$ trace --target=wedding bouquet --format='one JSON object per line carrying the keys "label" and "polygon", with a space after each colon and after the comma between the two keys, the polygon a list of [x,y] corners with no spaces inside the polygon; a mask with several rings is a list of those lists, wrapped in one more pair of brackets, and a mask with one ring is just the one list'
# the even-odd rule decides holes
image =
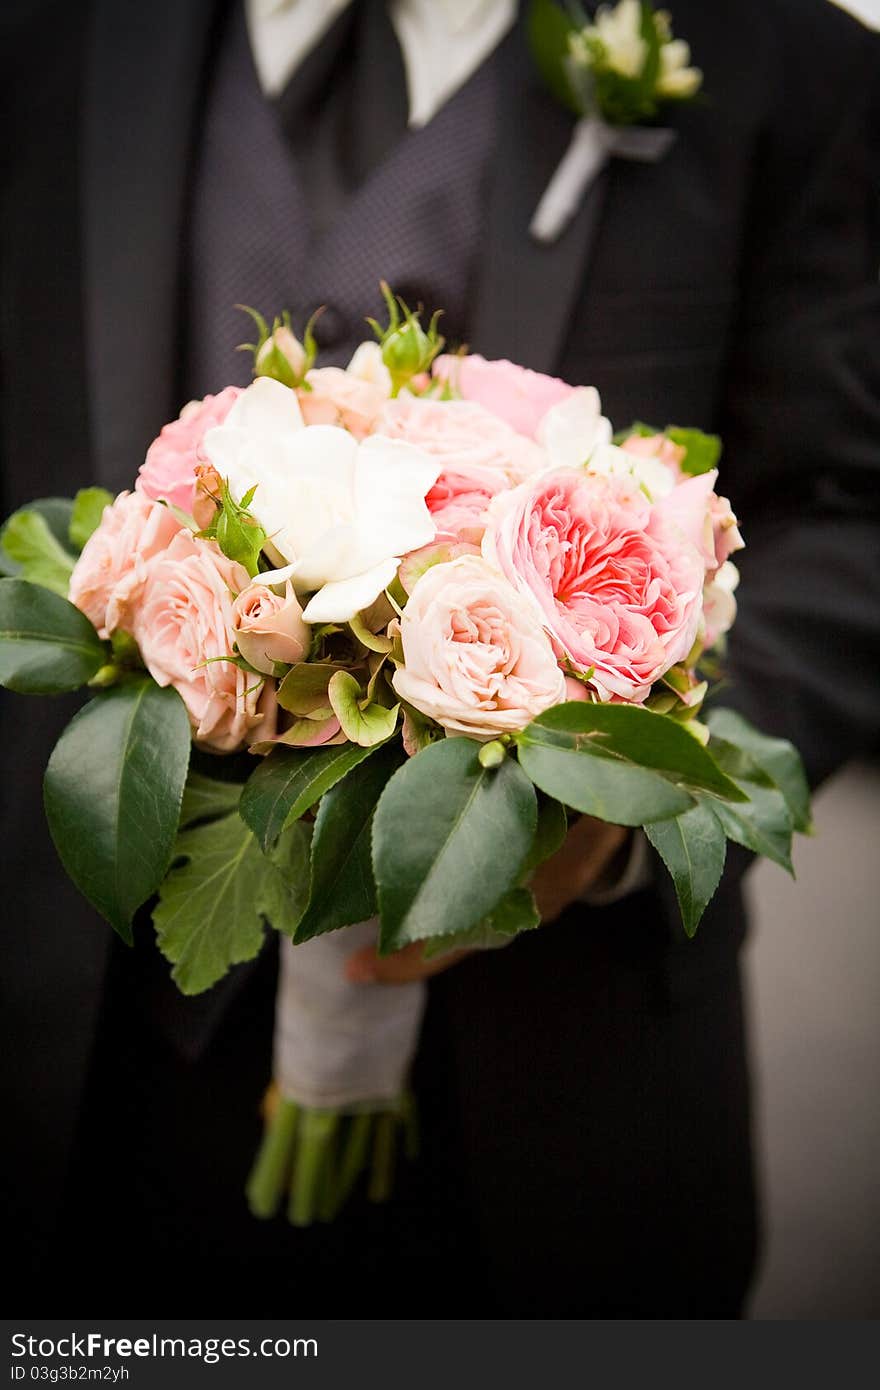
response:
{"label": "wedding bouquet", "polygon": [[376,939],[381,953],[422,941],[427,952],[502,944],[539,923],[529,877],[559,846],[578,812],[643,830],[675,880],[685,933],[692,934],[721,876],[728,838],[789,868],[792,832],[809,828],[808,793],[796,751],[721,708],[701,710],[735,612],[737,518],[717,487],[720,441],[693,429],[636,425],[614,438],[595,391],[474,355],[443,356],[437,330],[388,294],[389,320],[343,369],[316,366],[312,333],[295,338],[288,319],[258,322],[253,384],[190,403],[150,446],[133,489],[114,498],[97,488],[34,503],[8,519],[0,542],[0,681],[14,692],[48,694],[88,687],[91,695],[59,739],[45,774],[45,815],[61,860],[74,883],[128,943],[136,910],[150,902],[158,944],[184,994],[202,992],[261,949],[266,923],[282,934],[274,1068],[276,1091],[248,1193],[255,1213],[273,1213],[289,1185],[293,1221],[331,1215],[369,1163],[373,1196],[387,1191],[397,1126],[408,1122],[406,1086],[424,1002],[421,983],[386,990],[346,980],[342,962],[358,944]]}

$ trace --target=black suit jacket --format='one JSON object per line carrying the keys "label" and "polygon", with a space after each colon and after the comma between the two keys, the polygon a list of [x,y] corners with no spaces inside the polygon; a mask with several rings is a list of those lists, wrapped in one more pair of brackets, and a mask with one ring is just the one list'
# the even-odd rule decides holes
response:
{"label": "black suit jacket", "polygon": [[[660,165],[612,164],[556,246],[539,247],[527,237],[528,220],[567,143],[572,120],[541,87],[521,42],[513,45],[471,337],[473,349],[598,386],[611,419],[699,424],[725,436],[724,483],[742,517],[747,542],[727,701],[800,745],[815,783],[851,755],[874,747],[877,732],[880,589],[876,582],[878,465],[880,461],[880,241],[876,38],[822,0],[739,0],[712,6],[679,0],[674,18],[705,72],[705,98],[673,115],[679,140]],[[6,20],[2,96],[10,139],[2,183],[2,511],[91,482],[127,487],[151,437],[177,411],[181,257],[187,186],[214,5],[211,0],[145,4],[35,4]],[[101,996],[108,932],[63,877],[44,829],[38,784],[53,740],[70,715],[71,702],[2,700],[5,1006],[14,1122],[9,1191],[58,1192]],[[692,992],[732,961],[743,930],[736,880],[746,858],[732,854],[726,881],[694,944],[664,938],[661,971],[671,994]],[[51,1218],[51,1198],[28,1204],[26,1231],[33,1252]],[[215,1006],[193,1004],[196,1037]]]}

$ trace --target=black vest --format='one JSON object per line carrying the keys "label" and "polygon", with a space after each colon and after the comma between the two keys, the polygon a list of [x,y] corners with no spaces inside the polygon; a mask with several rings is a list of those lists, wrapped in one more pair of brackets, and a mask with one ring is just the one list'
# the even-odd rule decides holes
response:
{"label": "black vest", "polygon": [[[348,192],[326,230],[316,232],[302,170],[285,137],[278,105],[266,99],[259,86],[241,9],[237,5],[220,32],[200,137],[190,215],[185,304],[184,398],[248,382],[250,355],[234,351],[237,343],[252,336],[252,327],[234,305],[247,303],[268,317],[288,308],[298,333],[316,306],[327,306],[316,330],[323,365],[344,365],[360,341],[371,336],[365,316],[384,317],[378,282],[384,277],[409,304],[444,309],[443,329],[448,341],[459,344],[467,338],[469,300],[485,214],[486,189],[496,134],[498,73],[495,61],[487,60],[424,128],[405,131],[361,184]],[[327,98],[330,103],[348,100],[350,75],[338,72]],[[374,100],[382,101],[382,75],[375,74]],[[316,161],[334,158],[330,147]],[[314,179],[316,158],[310,159],[309,175]]]}

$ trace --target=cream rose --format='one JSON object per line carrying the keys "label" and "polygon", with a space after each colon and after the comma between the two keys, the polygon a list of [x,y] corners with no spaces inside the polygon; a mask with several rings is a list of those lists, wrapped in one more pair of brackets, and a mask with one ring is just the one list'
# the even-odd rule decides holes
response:
{"label": "cream rose", "polygon": [[263,721],[263,707],[258,708],[265,684],[224,657],[231,657],[236,637],[233,615],[234,596],[251,583],[245,568],[224,556],[214,542],[195,539],[190,532],[181,529],[166,551],[149,562],[140,581],[132,585],[126,604],[131,629],[147,669],[160,686],[173,685],[185,702],[197,741],[219,752],[232,752],[251,739],[253,730]]}
{"label": "cream rose", "polygon": [[479,556],[466,556],[432,567],[418,580],[401,618],[401,635],[405,664],[392,678],[396,693],[404,700],[454,734],[464,734],[484,741],[522,728],[543,710],[565,699],[565,680],[533,605],[519,594]]}
{"label": "cream rose", "polygon": [[280,596],[271,587],[259,582],[252,583],[238,594],[232,606],[232,616],[236,642],[241,656],[255,669],[267,675],[274,676],[276,663],[293,664],[302,660],[309,648],[310,632],[302,617],[302,609],[294,593],[292,584],[288,580],[284,597]]}
{"label": "cream rose", "polygon": [[372,603],[395,576],[401,556],[432,541],[436,529],[424,500],[440,472],[440,463],[410,444],[376,435],[359,444],[346,430],[326,425],[304,426],[296,394],[271,378],[260,378],[241,395],[223,425],[205,436],[206,455],[238,499],[256,486],[250,510],[269,535],[271,548],[281,567],[271,584],[291,577],[298,594],[313,594],[303,613],[308,623],[345,622]]}

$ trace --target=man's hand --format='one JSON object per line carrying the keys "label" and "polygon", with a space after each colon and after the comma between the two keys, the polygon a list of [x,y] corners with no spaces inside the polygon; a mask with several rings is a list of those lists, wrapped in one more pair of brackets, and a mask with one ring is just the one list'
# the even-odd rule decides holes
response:
{"label": "man's hand", "polygon": [[[631,838],[631,830],[582,815],[570,828],[562,847],[537,869],[530,884],[544,923],[552,922],[572,903],[591,890],[612,885]],[[374,947],[366,947],[351,955],[346,964],[346,977],[353,982],[401,984],[424,979],[445,970],[470,954],[470,950],[458,949],[425,961],[423,944],[418,941],[389,956],[380,957]]]}

